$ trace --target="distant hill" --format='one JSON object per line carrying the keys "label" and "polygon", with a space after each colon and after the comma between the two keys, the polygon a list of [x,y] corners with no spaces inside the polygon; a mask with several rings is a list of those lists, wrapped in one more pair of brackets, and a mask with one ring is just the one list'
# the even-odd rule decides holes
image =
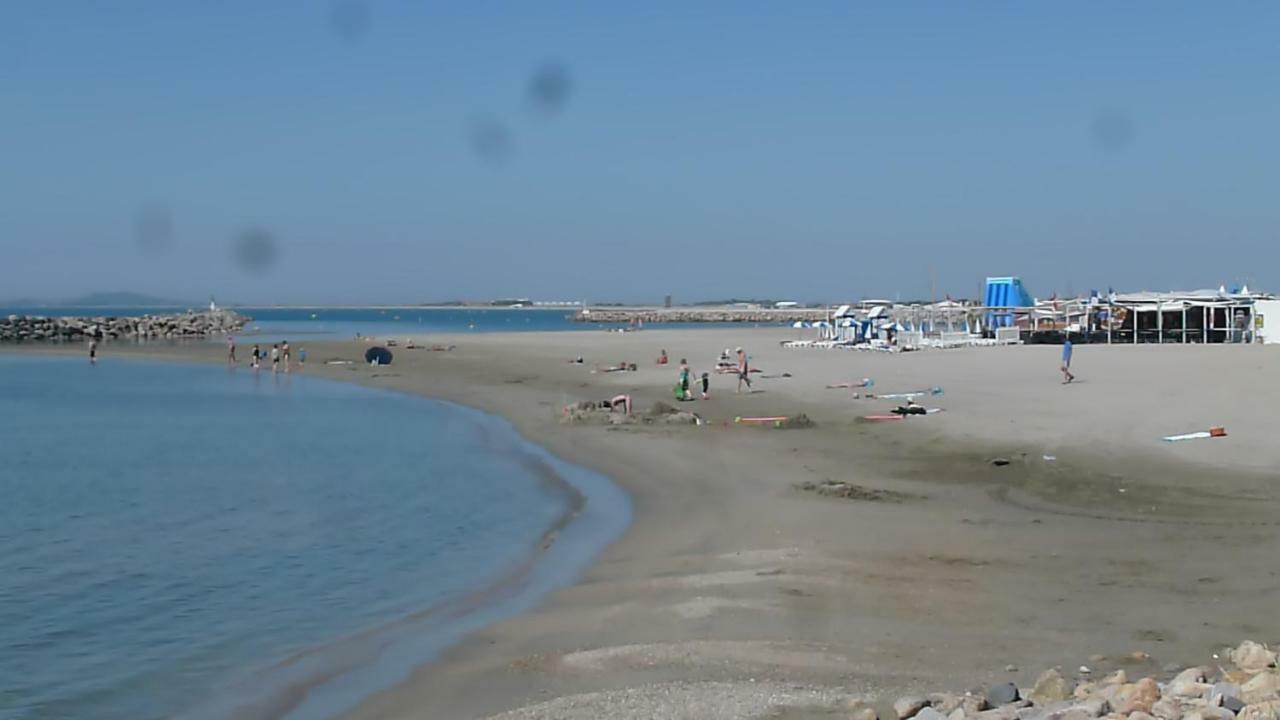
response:
{"label": "distant hill", "polygon": [[198,307],[204,304],[129,292],[96,292],[59,302],[50,304],[75,307]]}

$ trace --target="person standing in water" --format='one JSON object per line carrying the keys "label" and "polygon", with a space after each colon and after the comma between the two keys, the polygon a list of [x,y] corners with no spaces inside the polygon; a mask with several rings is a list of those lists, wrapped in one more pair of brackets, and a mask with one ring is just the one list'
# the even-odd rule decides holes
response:
{"label": "person standing in water", "polygon": [[1069,384],[1074,380],[1074,376],[1070,371],[1070,367],[1073,351],[1073,345],[1068,333],[1065,339],[1062,350],[1061,361],[1061,369],[1064,380],[1064,384]]}
{"label": "person standing in water", "polygon": [[751,381],[749,375],[749,367],[748,358],[743,348],[739,347],[736,349],[737,359],[738,383],[736,392],[741,392],[743,383],[745,382],[749,393],[751,390]]}
{"label": "person standing in water", "polygon": [[285,372],[290,372],[290,347],[288,341],[286,340],[282,342],[281,350],[282,360]]}
{"label": "person standing in water", "polygon": [[96,358],[97,342],[96,338],[92,338],[89,343],[88,355],[90,364],[95,366],[96,362]]}
{"label": "person standing in water", "polygon": [[236,354],[236,345],[234,336],[228,335],[227,339],[228,359],[228,365],[234,365],[237,363]]}
{"label": "person standing in water", "polygon": [[261,353],[260,346],[256,343],[252,346],[251,357],[251,367],[256,370],[260,367]]}
{"label": "person standing in water", "polygon": [[272,372],[274,373],[278,372],[279,368],[280,352],[279,345],[274,342],[270,354],[272,365]]}

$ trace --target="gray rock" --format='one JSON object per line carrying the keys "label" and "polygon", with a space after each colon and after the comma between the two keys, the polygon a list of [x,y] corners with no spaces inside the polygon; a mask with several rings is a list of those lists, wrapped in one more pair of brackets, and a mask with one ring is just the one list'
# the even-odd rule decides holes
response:
{"label": "gray rock", "polygon": [[1213,684],[1210,688],[1208,694],[1211,705],[1222,705],[1220,701],[1222,697],[1229,696],[1238,698],[1241,694],[1241,689],[1238,685],[1228,682],[1220,681]]}
{"label": "gray rock", "polygon": [[1013,703],[1020,699],[1020,694],[1016,684],[1009,682],[992,684],[988,689],[986,697],[987,701],[991,706],[996,707]]}

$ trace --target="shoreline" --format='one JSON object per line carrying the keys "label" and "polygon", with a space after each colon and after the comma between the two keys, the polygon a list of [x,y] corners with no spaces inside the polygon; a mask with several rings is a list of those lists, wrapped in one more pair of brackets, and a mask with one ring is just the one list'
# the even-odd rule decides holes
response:
{"label": "shoreline", "polygon": [[[1216,646],[1259,634],[1265,596],[1277,588],[1275,563],[1266,552],[1280,500],[1271,481],[1280,453],[1267,436],[1264,408],[1280,393],[1260,383],[1271,352],[1258,348],[1102,348],[1077,352],[1082,382],[1060,386],[1054,348],[988,348],[893,355],[779,350],[785,329],[745,329],[619,333],[537,333],[430,336],[431,343],[457,343],[457,352],[399,351],[387,368],[318,365],[328,357],[356,357],[365,345],[353,341],[312,344],[307,372],[451,400],[505,417],[527,438],[576,464],[606,473],[634,499],[634,522],[573,585],[558,590],[531,611],[477,631],[394,688],[368,699],[346,717],[545,717],[556,697],[610,717],[644,717],[668,692],[752,694],[752,684],[772,682],[870,698],[921,688],[956,687],[996,679],[1030,680],[1005,667],[1077,666],[1096,652],[1119,658],[1143,648],[1158,662],[1204,658]],[[674,369],[650,364],[658,346],[702,364],[736,344],[749,345],[757,366],[792,377],[757,381],[764,393],[738,396],[715,376],[711,402],[694,404],[712,423],[704,428],[566,427],[558,422],[559,405],[628,391],[640,407],[669,398]],[[856,417],[887,406],[823,389],[823,384],[874,375],[878,392],[945,384],[945,414],[901,423],[860,423]],[[816,429],[784,432],[732,425],[734,416],[798,412],[818,420]],[[1227,425],[1230,440],[1165,445],[1157,438],[1197,422]],[[868,491],[864,498],[826,498],[795,489],[800,481],[847,480]],[[590,373],[592,363],[637,361],[638,373]],[[1226,574],[1213,559],[1223,552],[1253,573]],[[1199,382],[1167,392],[1189,365]],[[576,354],[587,357],[586,367],[564,362]],[[1245,387],[1257,402],[1235,403]],[[992,468],[995,456],[1012,458],[1007,467]]]}
{"label": "shoreline", "polygon": [[[285,658],[267,661],[246,680],[234,681],[195,706],[178,711],[174,716],[195,719],[230,717],[266,720],[326,720],[340,715],[394,684],[479,628],[510,617],[537,604],[543,596],[568,583],[624,531],[630,520],[629,498],[606,477],[563,459],[525,437],[504,417],[446,399],[365,385],[371,391],[405,394],[440,405],[511,434],[511,447],[495,446],[493,451],[517,455],[532,480],[559,495],[564,510],[531,543],[524,557],[511,566],[500,568],[475,586],[460,591],[438,603],[358,631],[329,638]],[[114,345],[126,362],[155,363],[183,362],[217,368],[220,364],[203,352],[192,353],[204,340],[159,344],[140,341]],[[0,348],[0,355],[69,359],[81,355],[72,343],[31,343]],[[311,374],[310,378],[329,383],[345,380]]]}

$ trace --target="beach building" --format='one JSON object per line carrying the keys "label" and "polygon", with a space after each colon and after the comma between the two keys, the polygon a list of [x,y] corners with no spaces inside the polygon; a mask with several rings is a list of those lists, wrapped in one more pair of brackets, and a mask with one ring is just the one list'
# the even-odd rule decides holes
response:
{"label": "beach building", "polygon": [[1269,295],[1251,292],[1246,287],[1231,292],[1221,287],[1216,290],[1114,294],[1091,302],[1088,328],[1095,334],[1106,333],[1108,342],[1118,341],[1164,343],[1238,343],[1255,341],[1256,303],[1271,300]]}
{"label": "beach building", "polygon": [[1270,299],[1261,299],[1254,302],[1254,330],[1259,341],[1265,344],[1280,344],[1280,300]]}
{"label": "beach building", "polygon": [[[1229,291],[1224,286],[1216,290],[1116,293],[1101,294],[1095,291],[1089,297],[1037,301],[1029,308],[997,309],[1012,318],[1011,325],[1020,329],[1029,342],[1059,342],[1066,332],[1082,342],[1125,343],[1232,343],[1253,342],[1262,335],[1258,331],[1258,304],[1273,302],[1270,295],[1250,291],[1247,287]],[[1276,316],[1271,333],[1280,336],[1280,312],[1270,311]]]}

